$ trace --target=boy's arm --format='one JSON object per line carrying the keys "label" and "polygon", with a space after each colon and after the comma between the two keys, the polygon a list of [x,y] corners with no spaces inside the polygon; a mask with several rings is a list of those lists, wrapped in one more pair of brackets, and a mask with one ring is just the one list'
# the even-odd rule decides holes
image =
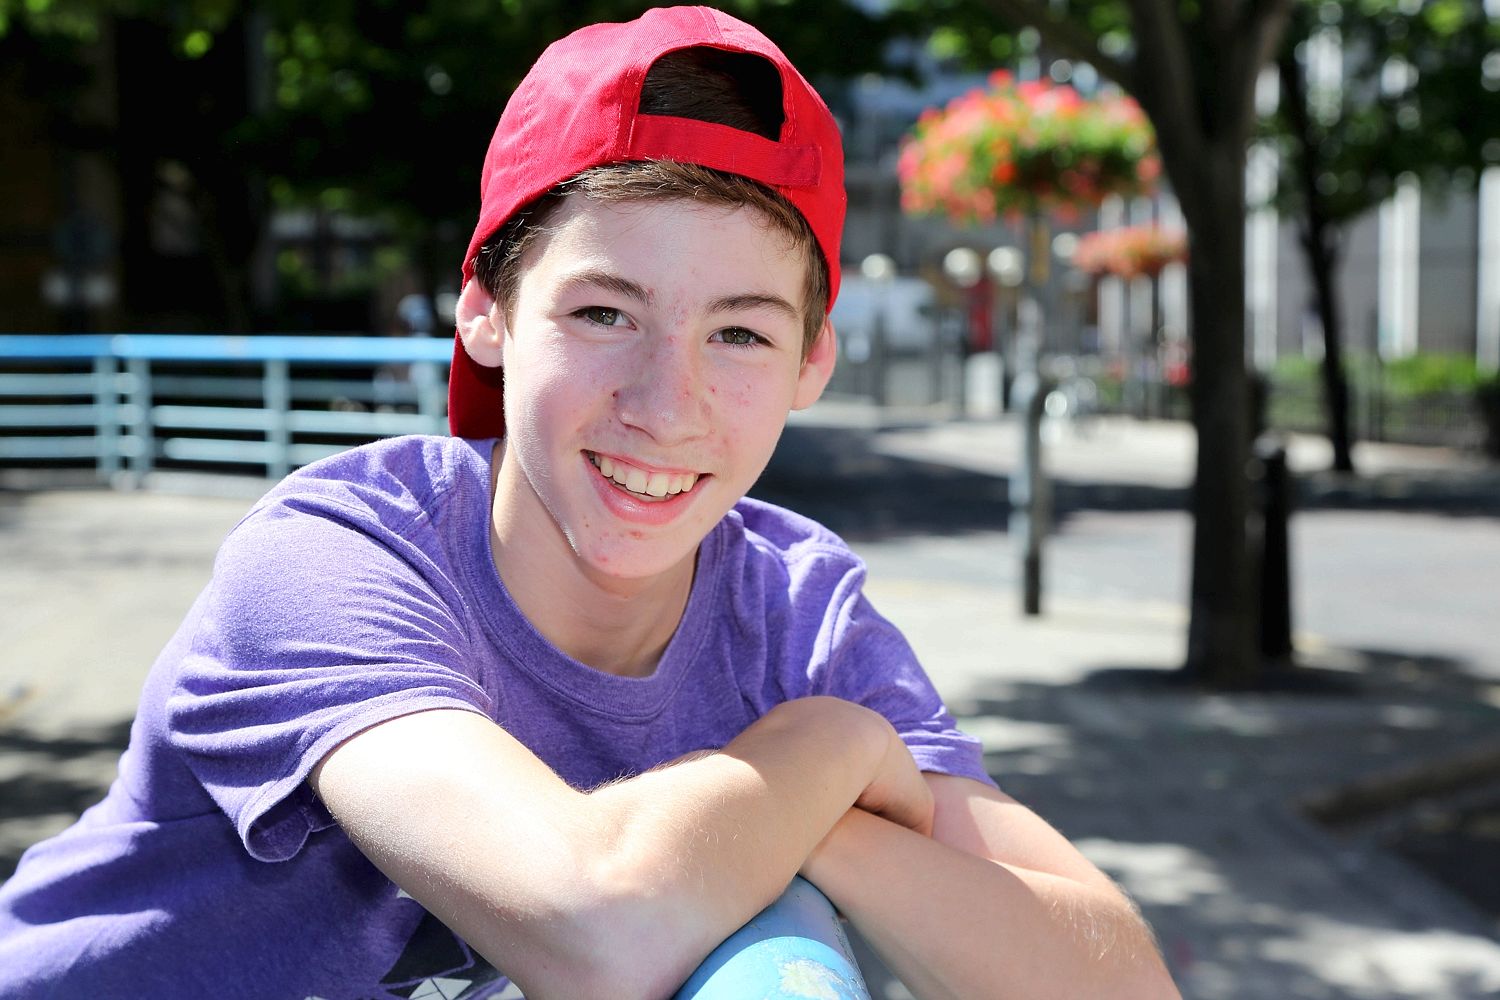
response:
{"label": "boy's arm", "polygon": [[724,748],[585,793],[572,789],[511,735],[480,715],[458,709],[409,714],[366,730],[335,748],[311,774],[310,784],[351,839],[379,868],[535,999],[588,997],[651,998],[669,995],[717,944],[777,896],[836,822],[855,804],[886,815],[893,828],[931,832],[932,794],[893,729],[879,714],[835,698],[815,697],[779,704]]}
{"label": "boy's arm", "polygon": [[1109,997],[1113,1000],[1163,1000],[1179,996],[1158,954],[1152,934],[1129,900],[1061,835],[1030,810],[996,790],[969,779],[928,774],[936,804],[933,836],[926,838],[859,809],[851,810],[812,854],[802,873],[834,902],[920,1000],[1007,998]]}

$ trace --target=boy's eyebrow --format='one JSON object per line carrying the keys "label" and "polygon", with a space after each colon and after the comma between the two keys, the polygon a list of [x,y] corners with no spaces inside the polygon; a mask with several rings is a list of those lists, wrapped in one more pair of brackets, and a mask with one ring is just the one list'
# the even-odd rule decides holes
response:
{"label": "boy's eyebrow", "polygon": [[653,297],[649,290],[638,283],[614,273],[596,268],[587,268],[568,275],[562,280],[562,291],[569,292],[588,286],[610,291],[647,305],[652,303]]}
{"label": "boy's eyebrow", "polygon": [[801,314],[798,308],[780,296],[768,293],[740,293],[715,299],[710,305],[710,312],[749,310],[759,308],[769,308],[782,313],[794,321],[800,321]]}

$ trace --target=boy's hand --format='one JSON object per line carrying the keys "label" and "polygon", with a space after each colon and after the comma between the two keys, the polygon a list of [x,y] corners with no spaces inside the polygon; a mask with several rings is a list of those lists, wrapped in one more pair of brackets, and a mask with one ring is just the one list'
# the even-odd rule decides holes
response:
{"label": "boy's hand", "polygon": [[757,728],[789,725],[805,732],[823,732],[836,746],[862,746],[868,778],[854,805],[926,836],[932,835],[934,803],[931,791],[907,748],[889,722],[877,712],[853,702],[826,696],[813,696],[779,704],[745,732],[748,737]]}
{"label": "boy's hand", "polygon": [[922,838],[859,809],[850,809],[803,865],[802,874],[825,894],[915,996],[924,998],[1053,997],[1105,997],[1116,1000],[1181,1000],[1143,919],[1112,881],[1039,816],[1000,791],[967,778],[927,774],[937,806],[933,836]]}

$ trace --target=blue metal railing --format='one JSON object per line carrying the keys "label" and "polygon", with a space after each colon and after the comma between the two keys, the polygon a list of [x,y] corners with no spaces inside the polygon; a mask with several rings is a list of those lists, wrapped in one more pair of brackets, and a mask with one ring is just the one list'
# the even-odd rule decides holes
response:
{"label": "blue metal railing", "polygon": [[182,467],[221,465],[259,467],[274,478],[360,441],[404,433],[446,433],[446,366],[451,358],[451,340],[427,338],[117,334],[60,336],[0,335],[0,461],[14,464],[91,460],[101,477],[112,480],[122,473],[137,483],[164,461]]}

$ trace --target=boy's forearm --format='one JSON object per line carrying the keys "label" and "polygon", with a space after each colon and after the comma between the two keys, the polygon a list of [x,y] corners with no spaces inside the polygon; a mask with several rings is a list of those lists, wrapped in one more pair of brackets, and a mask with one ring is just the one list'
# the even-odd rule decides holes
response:
{"label": "boy's forearm", "polygon": [[597,996],[625,998],[667,996],[718,943],[778,895],[831,827],[863,795],[875,805],[925,800],[930,824],[931,795],[887,721],[859,706],[826,697],[779,705],[723,749],[583,794],[571,788],[505,731],[474,712],[446,710],[417,713],[368,729],[332,751],[309,780],[345,831],[376,865],[535,998]]}
{"label": "boy's forearm", "polygon": [[[830,698],[810,698],[780,704],[718,752],[698,756],[595,790],[578,803],[581,837],[570,853],[590,859],[580,881],[578,917],[565,922],[559,946],[606,959],[589,973],[608,983],[608,995],[622,997],[669,995],[716,945],[781,893],[814,848],[869,787],[897,784],[897,797],[928,793],[914,764],[886,720],[858,705]],[[578,996],[577,982],[562,981],[560,991],[527,988],[528,996]],[[906,786],[891,777],[893,747],[904,760]]]}
{"label": "boy's forearm", "polygon": [[1007,998],[1065,998],[1107,996],[1119,1000],[1166,1000],[1179,996],[1159,956],[1148,928],[1122,893],[1058,876],[1004,865],[949,847],[856,809],[849,812],[812,854],[801,873],[827,894],[920,1000]]}

